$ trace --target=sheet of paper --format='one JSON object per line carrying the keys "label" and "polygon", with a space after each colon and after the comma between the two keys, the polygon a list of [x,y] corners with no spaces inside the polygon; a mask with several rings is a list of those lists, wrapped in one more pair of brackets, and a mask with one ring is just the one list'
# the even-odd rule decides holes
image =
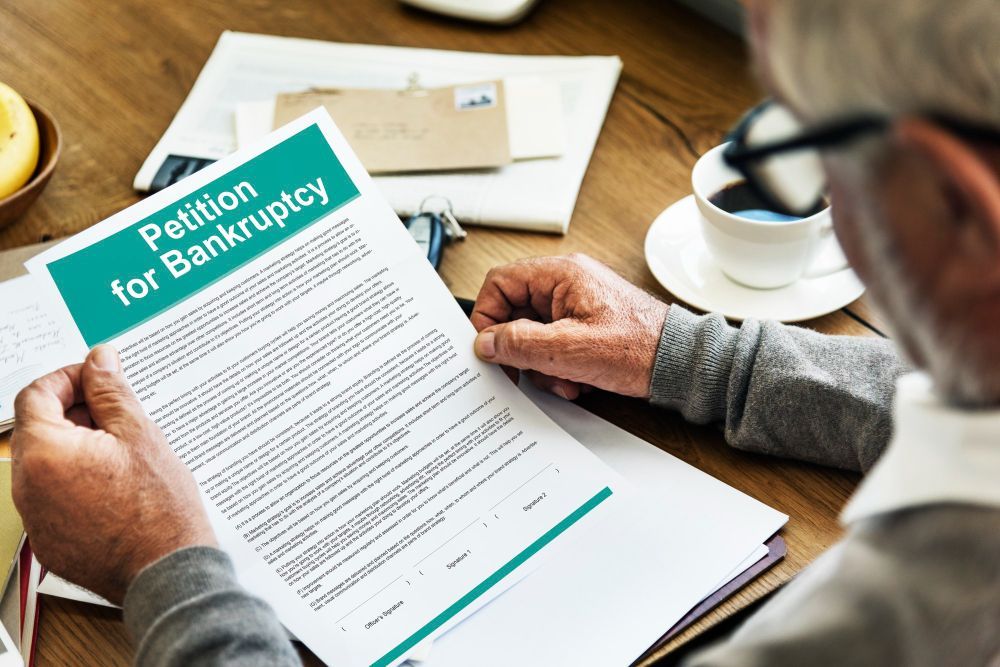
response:
{"label": "sheet of paper", "polygon": [[50,308],[40,297],[37,281],[28,275],[0,283],[0,431],[4,430],[3,425],[10,423],[14,416],[13,407],[15,397],[21,389],[42,375],[80,358],[71,354],[65,342],[68,323]]}
{"label": "sheet of paper", "polygon": [[241,581],[275,607],[283,623],[327,663],[341,665],[396,664],[428,637],[434,637],[479,607],[534,563],[534,557],[589,526],[629,495],[628,486],[514,388],[499,369],[479,361],[472,352],[474,329],[321,108],[276,132],[255,150],[231,156],[58,245],[26,264],[74,320],[70,338],[79,351],[104,340],[116,345],[140,401],[199,483],[220,541],[236,561]]}
{"label": "sheet of paper", "polygon": [[563,99],[559,86],[538,77],[526,76],[517,76],[505,79],[505,90],[507,102],[507,117],[511,154],[514,160],[522,160],[557,157],[564,153],[566,140],[563,119]]}
{"label": "sheet of paper", "polygon": [[279,94],[276,99],[273,130],[320,106],[326,108],[369,173],[423,172],[468,169],[496,168],[510,163],[512,159],[507,125],[506,96],[502,80],[440,88],[399,91],[372,89],[331,89]]}
{"label": "sheet of paper", "polygon": [[573,404],[526,386],[525,391],[547,414],[636,487],[637,492],[602,517],[600,527],[565,542],[548,553],[545,565],[438,640],[421,667],[468,666],[468,656],[475,652],[475,664],[482,667],[536,664],[601,665],[629,665],[701,600],[767,553],[761,544],[787,522],[787,517]]}
{"label": "sheet of paper", "polygon": [[275,99],[237,103],[234,115],[235,134],[238,148],[243,149],[252,148],[252,144],[261,140],[274,130]]}
{"label": "sheet of paper", "polygon": [[[621,70],[621,61],[616,57],[515,56],[334,43],[300,39],[226,32],[222,36],[179,112],[138,173],[133,185],[140,190],[157,189],[161,184],[232,152],[236,147],[233,115],[239,103],[269,101],[278,94],[313,88],[369,88],[404,89],[413,73],[425,87],[440,87],[482,80],[530,77],[558,88],[564,128],[565,152],[556,159],[518,161],[495,171],[413,176],[385,175],[375,180],[398,214],[406,215],[416,211],[421,201],[430,194],[449,197],[462,223],[495,225],[562,233],[567,229],[576,198]],[[202,159],[192,163],[183,157]]]}

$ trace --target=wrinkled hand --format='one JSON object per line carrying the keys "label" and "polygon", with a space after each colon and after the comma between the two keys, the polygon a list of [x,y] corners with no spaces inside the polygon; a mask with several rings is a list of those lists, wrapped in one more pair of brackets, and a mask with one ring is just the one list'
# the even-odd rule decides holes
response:
{"label": "wrinkled hand", "polygon": [[475,352],[481,359],[511,368],[529,371],[533,381],[542,388],[572,400],[588,385],[634,397],[647,397],[657,347],[668,306],[622,278],[608,267],[584,255],[577,254],[564,257],[526,259],[490,270],[477,298],[471,321],[479,332],[475,344]]}
{"label": "wrinkled hand", "polygon": [[146,416],[122,372],[119,358],[113,347],[95,347],[83,364],[67,367],[37,380],[19,394],[15,405],[16,426],[13,438],[13,497],[38,560],[51,571],[120,604],[131,581],[146,566],[177,549],[188,546],[217,544],[192,475],[169,447],[160,429]]}

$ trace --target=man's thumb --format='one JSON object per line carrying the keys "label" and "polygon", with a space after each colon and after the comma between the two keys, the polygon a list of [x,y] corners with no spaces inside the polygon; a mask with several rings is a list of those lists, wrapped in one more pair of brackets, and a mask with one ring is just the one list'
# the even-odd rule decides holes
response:
{"label": "man's thumb", "polygon": [[557,323],[547,324],[525,319],[519,319],[511,322],[495,325],[480,332],[477,336],[474,347],[477,356],[486,361],[523,370],[533,370],[560,376],[559,361],[559,348],[566,342],[560,340],[565,334],[565,327]]}
{"label": "man's thumb", "polygon": [[86,359],[82,369],[82,385],[85,402],[95,426],[117,435],[128,429],[144,417],[144,412],[122,371],[120,359],[116,350],[108,345],[99,345],[91,350]]}

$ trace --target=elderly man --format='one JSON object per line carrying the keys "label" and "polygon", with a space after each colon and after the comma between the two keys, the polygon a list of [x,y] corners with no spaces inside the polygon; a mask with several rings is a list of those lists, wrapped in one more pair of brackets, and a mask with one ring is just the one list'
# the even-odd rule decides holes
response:
{"label": "elderly man", "polygon": [[[588,386],[644,398],[699,422],[721,424],[734,447],[871,472],[844,513],[845,538],[770,601],[726,641],[693,658],[695,665],[854,664],[998,664],[1000,653],[1000,146],[1000,15],[994,0],[954,1],[795,0],[752,8],[755,51],[764,82],[803,121],[802,142],[821,146],[838,237],[874,299],[895,327],[895,340],[920,373],[908,374],[888,342],[828,337],[775,323],[747,321],[737,330],[718,316],[699,317],[656,300],[585,257],[528,260],[491,271],[475,305],[476,351],[483,359],[527,372],[541,385],[570,400]],[[297,658],[269,607],[239,588],[227,557],[218,550],[191,477],[135,401],[113,350],[98,346],[83,364],[45,377],[20,394],[17,409],[15,497],[40,560],[59,573],[120,603],[143,664],[297,664]],[[887,406],[898,378],[894,421]]]}

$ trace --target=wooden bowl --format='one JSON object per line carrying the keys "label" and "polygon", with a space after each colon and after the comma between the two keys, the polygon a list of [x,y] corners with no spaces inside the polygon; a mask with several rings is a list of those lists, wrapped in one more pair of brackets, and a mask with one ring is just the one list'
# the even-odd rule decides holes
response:
{"label": "wooden bowl", "polygon": [[7,225],[22,216],[45,188],[54,170],[60,154],[62,141],[58,124],[48,112],[36,104],[28,102],[37,122],[40,142],[38,163],[32,178],[18,190],[4,198],[0,199],[0,227]]}

